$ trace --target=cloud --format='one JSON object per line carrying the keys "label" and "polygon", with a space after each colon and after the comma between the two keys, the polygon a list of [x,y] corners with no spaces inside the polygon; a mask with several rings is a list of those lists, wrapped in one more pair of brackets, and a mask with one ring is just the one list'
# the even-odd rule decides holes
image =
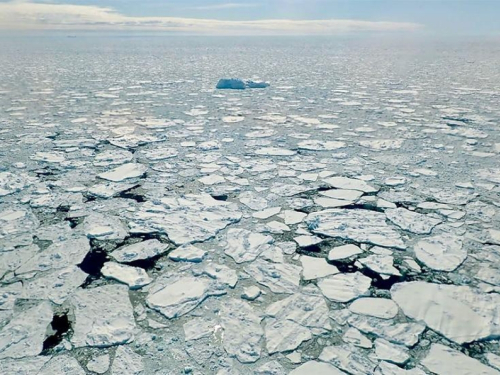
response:
{"label": "cloud", "polygon": [[197,6],[188,8],[188,9],[203,10],[211,10],[230,9],[247,8],[260,6],[256,3],[220,3],[218,4],[213,4],[202,6]]}
{"label": "cloud", "polygon": [[7,3],[0,3],[0,29],[15,30],[81,30],[154,31],[162,31],[193,34],[248,35],[328,35],[352,32],[405,31],[412,31],[422,28],[420,24],[393,22],[377,22],[357,20],[289,20],[283,19],[273,20],[235,21],[170,17],[140,17],[123,15],[111,8],[98,6],[44,3],[34,3],[27,1],[15,1]]}

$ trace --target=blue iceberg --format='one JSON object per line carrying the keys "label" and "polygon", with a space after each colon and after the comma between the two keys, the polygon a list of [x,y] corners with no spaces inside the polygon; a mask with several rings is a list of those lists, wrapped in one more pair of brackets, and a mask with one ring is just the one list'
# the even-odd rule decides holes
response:
{"label": "blue iceberg", "polygon": [[224,78],[220,79],[215,89],[224,89],[243,90],[247,88],[266,88],[270,86],[268,82],[261,81],[245,80],[234,78]]}

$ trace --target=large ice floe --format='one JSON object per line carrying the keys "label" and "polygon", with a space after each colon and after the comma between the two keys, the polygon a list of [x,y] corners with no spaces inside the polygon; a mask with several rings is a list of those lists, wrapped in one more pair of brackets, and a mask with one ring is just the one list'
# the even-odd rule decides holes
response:
{"label": "large ice floe", "polygon": [[500,337],[500,295],[482,293],[467,286],[441,285],[432,283],[420,282],[396,284],[391,290],[392,297],[406,315],[414,320],[425,323],[429,328],[438,332],[450,340],[460,344],[486,339],[492,339]]}
{"label": "large ice floe", "polygon": [[[151,39],[72,38],[24,43],[22,38],[0,38],[0,299],[0,375],[177,375],[500,375],[500,143],[497,69],[500,50],[493,42],[441,42],[438,49],[409,43],[346,41],[250,38],[181,38],[167,42]],[[220,76],[253,76],[272,77],[273,85],[256,80],[224,79],[213,89]]]}
{"label": "large ice floe", "polygon": [[177,245],[208,240],[229,225],[240,220],[241,215],[236,204],[218,201],[207,195],[188,195],[184,197],[165,197],[154,203],[145,203],[138,212],[129,215],[129,221],[130,231],[134,233],[161,233],[167,235],[171,241]]}
{"label": "large ice floe", "polygon": [[401,236],[396,229],[386,223],[384,214],[378,212],[367,210],[330,209],[309,214],[305,220],[309,228],[313,233],[331,237],[335,237],[358,242],[363,243],[402,249],[406,248]]}

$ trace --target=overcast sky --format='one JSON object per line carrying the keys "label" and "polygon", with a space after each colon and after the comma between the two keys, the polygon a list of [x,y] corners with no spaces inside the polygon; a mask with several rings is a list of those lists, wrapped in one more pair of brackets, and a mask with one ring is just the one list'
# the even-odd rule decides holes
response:
{"label": "overcast sky", "polygon": [[208,34],[341,34],[356,32],[394,32],[455,35],[500,34],[500,0],[228,0],[78,0],[10,1],[0,0],[0,30],[116,30],[129,32],[140,31],[153,31]]}

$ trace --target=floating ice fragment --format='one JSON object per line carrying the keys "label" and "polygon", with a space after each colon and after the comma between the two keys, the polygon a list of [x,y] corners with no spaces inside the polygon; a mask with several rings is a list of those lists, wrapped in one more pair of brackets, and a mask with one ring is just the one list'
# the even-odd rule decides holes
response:
{"label": "floating ice fragment", "polygon": [[343,303],[348,302],[361,296],[367,295],[371,284],[371,279],[358,272],[354,273],[344,274],[338,274],[322,279],[318,282],[318,286],[323,294],[329,299],[336,302],[341,302]]}
{"label": "floating ice fragment", "polygon": [[351,344],[355,346],[363,348],[368,349],[372,348],[372,342],[358,330],[356,328],[350,327],[345,333],[342,338],[343,341],[349,344]]}
{"label": "floating ice fragment", "polygon": [[80,289],[72,296],[71,303],[74,307],[75,321],[73,328],[74,332],[71,342],[77,347],[91,346],[96,347],[106,347],[128,343],[134,340],[135,324],[132,306],[130,302],[128,292],[129,288],[124,285],[105,285],[91,289]]}
{"label": "floating ice fragment", "polygon": [[168,245],[162,243],[155,239],[135,243],[131,245],[123,246],[113,251],[110,256],[118,262],[124,263],[128,263],[133,262],[139,260],[143,260],[153,258],[164,253],[168,249]]}
{"label": "floating ice fragment", "polygon": [[328,256],[328,260],[330,261],[334,261],[349,258],[363,253],[363,249],[362,251],[358,246],[350,244],[346,245],[344,245],[336,247],[335,247],[329,251]]}
{"label": "floating ice fragment", "polygon": [[282,148],[274,147],[266,147],[264,148],[256,149],[255,154],[259,155],[276,156],[291,156],[296,154],[296,151],[291,150]]}
{"label": "floating ice fragment", "polygon": [[331,151],[347,147],[346,146],[346,143],[338,141],[330,141],[310,140],[306,140],[298,143],[298,148],[301,149],[315,151]]}
{"label": "floating ice fragment", "polygon": [[256,286],[250,286],[252,287],[245,288],[241,296],[241,298],[242,298],[249,301],[253,301],[259,297],[261,295],[262,291]]}
{"label": "floating ice fragment", "polygon": [[146,285],[148,285],[152,280],[144,269],[120,264],[112,262],[106,262],[103,266],[101,270],[102,275],[107,278],[114,279],[120,282],[128,285],[130,289],[139,289]]}
{"label": "floating ice fragment", "polygon": [[50,359],[42,368],[39,372],[35,373],[38,375],[53,375],[57,374],[74,375],[85,375],[85,372],[82,368],[77,360],[73,358],[68,355],[64,355],[55,356]]}
{"label": "floating ice fragment", "polygon": [[87,364],[87,368],[88,370],[99,374],[103,374],[108,370],[110,363],[110,359],[108,354],[103,354],[105,355],[98,356],[91,359]]}
{"label": "floating ice fragment", "polygon": [[301,256],[300,259],[303,268],[302,275],[303,280],[310,280],[317,279],[332,275],[339,273],[339,270],[335,266],[331,265],[327,262],[325,258],[319,258],[307,256]]}
{"label": "floating ice fragment", "polygon": [[354,313],[358,314],[371,316],[384,319],[392,319],[397,315],[398,311],[398,307],[395,302],[390,299],[380,298],[360,298],[351,303],[349,310]]}
{"label": "floating ice fragment", "polygon": [[35,356],[41,353],[42,350],[47,328],[53,317],[53,312],[49,302],[45,301],[37,305],[25,310],[19,313],[6,325],[0,330],[0,362],[6,358],[15,358],[19,359],[24,357]]}
{"label": "floating ice fragment", "polygon": [[243,301],[235,299],[231,299],[222,304],[220,313],[221,325],[223,329],[223,346],[227,353],[236,357],[241,363],[251,363],[255,362],[260,358],[261,350],[260,341],[263,335],[263,331],[260,325],[261,318],[253,309],[249,304]]}
{"label": "floating ice fragment", "polygon": [[310,330],[290,320],[284,320],[266,319],[267,322],[265,327],[266,347],[269,354],[294,350],[303,342],[311,339],[312,335]]}
{"label": "floating ice fragment", "polygon": [[337,189],[351,190],[355,190],[360,191],[366,193],[374,193],[379,190],[371,186],[364,181],[359,179],[355,179],[339,176],[335,177],[331,177],[323,180],[325,183]]}
{"label": "floating ice fragment", "polygon": [[129,163],[120,166],[107,172],[99,174],[99,177],[103,179],[115,182],[119,182],[128,179],[141,177],[147,171],[147,167],[141,164],[133,163]]}
{"label": "floating ice fragment", "polygon": [[378,359],[390,362],[401,365],[405,364],[410,358],[409,353],[407,348],[401,345],[391,343],[384,339],[378,338],[374,341],[375,347],[375,354]]}
{"label": "floating ice fragment", "polygon": [[266,247],[274,241],[273,237],[258,233],[254,233],[245,229],[234,229],[232,228],[228,230],[226,238],[227,244],[224,253],[233,258],[236,263],[242,263],[252,261],[256,259],[262,251],[264,251]]}
{"label": "floating ice fragment", "polygon": [[405,250],[405,246],[398,232],[391,227],[385,222],[386,216],[382,213],[366,210],[330,209],[309,214],[305,220],[311,231],[316,234],[320,234],[331,237],[336,237],[358,242],[363,243],[369,243],[386,247],[392,247]]}
{"label": "floating ice fragment", "polygon": [[449,339],[459,344],[467,343],[483,339],[497,338],[500,334],[500,315],[498,311],[500,304],[500,294],[484,294],[475,289],[466,286],[444,285],[422,282],[409,282],[394,285],[391,289],[392,298],[399,306],[407,316],[418,321],[423,321],[430,328],[440,333]]}
{"label": "floating ice fragment", "polygon": [[207,254],[207,252],[195,246],[190,244],[186,244],[179,247],[173,251],[168,254],[169,259],[176,261],[181,261],[197,263],[202,262]]}
{"label": "floating ice fragment", "polygon": [[215,200],[209,195],[195,195],[189,194],[183,197],[167,197],[161,198],[159,204],[147,202],[142,205],[139,211],[129,216],[129,224],[133,233],[166,233],[171,241],[178,245],[206,240],[213,237],[220,231],[229,225],[239,221],[242,215],[238,210],[237,204]]}
{"label": "floating ice fragment", "polygon": [[428,215],[421,214],[408,210],[404,208],[400,207],[401,208],[390,209],[385,211],[387,218],[396,225],[402,229],[416,234],[429,234],[435,226],[441,223],[443,221],[441,219],[432,217]]}
{"label": "floating ice fragment", "polygon": [[332,365],[331,364],[317,361],[309,361],[300,366],[294,370],[291,371],[289,375],[309,375],[313,374],[318,375],[345,375],[345,373]]}
{"label": "floating ice fragment", "polygon": [[419,261],[420,261],[430,268],[436,270],[449,272],[454,270],[463,263],[467,256],[467,250],[463,248],[461,238],[459,237],[447,234],[441,234],[436,236],[420,240],[414,247],[415,254]]}
{"label": "floating ice fragment", "polygon": [[226,293],[222,290],[215,288],[214,282],[200,277],[183,276],[181,277],[173,277],[172,279],[162,280],[157,279],[151,288],[146,300],[148,307],[158,311],[169,319],[176,318],[186,314],[195,308],[204,301],[207,297],[221,295]]}
{"label": "floating ice fragment", "polygon": [[453,349],[440,344],[432,344],[430,351],[421,363],[430,371],[438,375],[447,375],[451,374],[456,375],[499,375],[500,372],[483,364],[475,359],[467,356]]}

